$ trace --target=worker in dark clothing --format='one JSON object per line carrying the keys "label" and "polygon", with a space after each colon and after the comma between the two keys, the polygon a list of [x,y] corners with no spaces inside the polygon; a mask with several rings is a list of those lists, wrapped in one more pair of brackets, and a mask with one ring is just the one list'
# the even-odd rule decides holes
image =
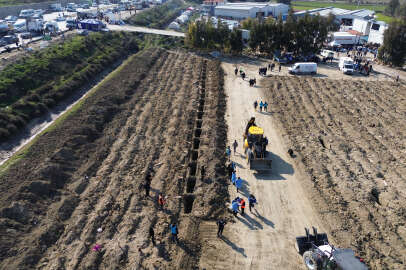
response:
{"label": "worker in dark clothing", "polygon": [[256,100],[254,103],[254,108],[256,112],[258,106],[258,102]]}
{"label": "worker in dark clothing", "polygon": [[149,228],[149,237],[151,238],[152,244],[155,246],[156,245],[154,235],[154,230],[152,226]]}
{"label": "worker in dark clothing", "polygon": [[232,165],[232,162],[230,162],[227,166],[227,172],[230,179],[231,179],[232,175],[232,174],[234,171],[234,169]]}
{"label": "worker in dark clothing", "polygon": [[201,166],[201,174],[202,180],[204,178],[206,171],[205,166]]}
{"label": "worker in dark clothing", "polygon": [[250,212],[252,212],[252,208],[254,208],[254,206],[257,202],[257,201],[254,195],[250,194],[248,201],[249,199],[249,208]]}
{"label": "worker in dark clothing", "polygon": [[279,72],[281,72],[281,64],[279,64]]}
{"label": "worker in dark clothing", "polygon": [[236,67],[234,71],[236,76],[237,76],[238,72],[238,68]]}
{"label": "worker in dark clothing", "polygon": [[146,194],[146,197],[149,197],[149,193],[151,185],[152,177],[151,178],[151,174],[148,170],[148,172],[145,178],[145,182],[144,186]]}
{"label": "worker in dark clothing", "polygon": [[234,155],[238,146],[237,140],[235,140],[233,144],[234,153]]}
{"label": "worker in dark clothing", "polygon": [[217,237],[221,237],[222,235],[222,233],[227,222],[222,219],[221,219],[217,221],[218,228]]}
{"label": "worker in dark clothing", "polygon": [[151,184],[150,181],[146,180],[145,184],[144,184],[146,197],[149,197],[150,187],[151,187],[150,184]]}

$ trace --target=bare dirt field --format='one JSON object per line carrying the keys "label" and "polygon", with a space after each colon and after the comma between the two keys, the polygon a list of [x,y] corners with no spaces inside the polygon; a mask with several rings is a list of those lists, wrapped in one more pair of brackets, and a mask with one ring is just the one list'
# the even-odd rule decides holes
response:
{"label": "bare dirt field", "polygon": [[[191,269],[197,262],[200,246],[197,232],[201,220],[211,218],[224,208],[224,198],[227,194],[224,182],[224,151],[227,130],[224,121],[225,98],[222,89],[222,73],[219,62],[202,58],[193,54],[178,51],[172,52],[156,49],[139,53],[122,66],[121,70],[98,87],[96,91],[83,102],[82,106],[64,120],[41,136],[24,152],[20,153],[20,159],[0,176],[0,269]],[[172,221],[178,223],[180,241],[177,246],[169,240],[169,225]],[[153,169],[150,197],[146,198],[143,186],[148,167]],[[157,196],[160,191],[168,197],[164,210],[157,210]],[[156,246],[148,239],[148,232],[151,225],[155,230]],[[97,243],[103,248],[97,252],[91,250]],[[205,165],[205,177],[200,177],[200,170]]]}
{"label": "bare dirt field", "polygon": [[313,191],[309,195],[334,239],[341,246],[354,248],[368,263],[372,269],[404,269],[406,262],[406,177],[406,120],[406,85],[389,82],[369,82],[346,80],[317,79],[310,77],[286,77],[274,76],[263,81],[264,98],[270,103],[272,117],[278,121],[288,142],[288,147],[296,152],[305,169]]}

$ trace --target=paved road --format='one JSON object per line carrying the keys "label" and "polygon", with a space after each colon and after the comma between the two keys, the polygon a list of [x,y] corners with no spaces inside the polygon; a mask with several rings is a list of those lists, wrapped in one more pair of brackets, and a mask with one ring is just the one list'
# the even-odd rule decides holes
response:
{"label": "paved road", "polygon": [[107,28],[113,31],[127,31],[138,32],[156,34],[161,35],[172,36],[183,37],[186,35],[183,33],[170,30],[166,30],[154,29],[145,27],[141,27],[126,25],[108,25]]}

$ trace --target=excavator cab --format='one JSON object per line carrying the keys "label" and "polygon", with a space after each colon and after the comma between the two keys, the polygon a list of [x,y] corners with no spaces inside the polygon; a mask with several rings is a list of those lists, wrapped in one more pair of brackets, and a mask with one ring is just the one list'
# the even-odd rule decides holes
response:
{"label": "excavator cab", "polygon": [[251,169],[259,172],[266,171],[271,171],[271,161],[267,155],[266,146],[267,148],[268,142],[267,137],[264,137],[264,130],[257,126],[250,126],[247,131],[246,137],[244,142],[244,146],[247,152],[247,158]]}

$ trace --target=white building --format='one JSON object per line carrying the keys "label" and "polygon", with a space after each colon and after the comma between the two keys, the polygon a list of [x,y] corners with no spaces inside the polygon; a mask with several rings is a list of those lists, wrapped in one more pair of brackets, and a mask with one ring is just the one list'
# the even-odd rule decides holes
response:
{"label": "white building", "polygon": [[276,17],[287,14],[289,10],[289,6],[281,3],[245,2],[240,2],[238,3],[228,3],[217,5],[214,9],[214,15],[220,17],[234,19],[241,19],[261,17],[266,17],[271,16]]}
{"label": "white building", "polygon": [[388,26],[385,22],[381,21],[377,21],[372,23],[369,33],[368,42],[371,43],[383,44],[384,35],[384,31],[388,28]]}
{"label": "white building", "polygon": [[318,15],[326,17],[330,14],[336,15],[335,16],[340,25],[340,31],[349,31],[353,30],[357,32],[359,36],[364,36],[364,39],[371,43],[383,44],[383,36],[384,32],[387,28],[387,24],[383,22],[375,20],[375,12],[371,10],[347,10],[338,8],[330,7],[325,8],[321,8],[305,11],[294,12],[294,16],[301,17],[306,14],[313,15]]}

